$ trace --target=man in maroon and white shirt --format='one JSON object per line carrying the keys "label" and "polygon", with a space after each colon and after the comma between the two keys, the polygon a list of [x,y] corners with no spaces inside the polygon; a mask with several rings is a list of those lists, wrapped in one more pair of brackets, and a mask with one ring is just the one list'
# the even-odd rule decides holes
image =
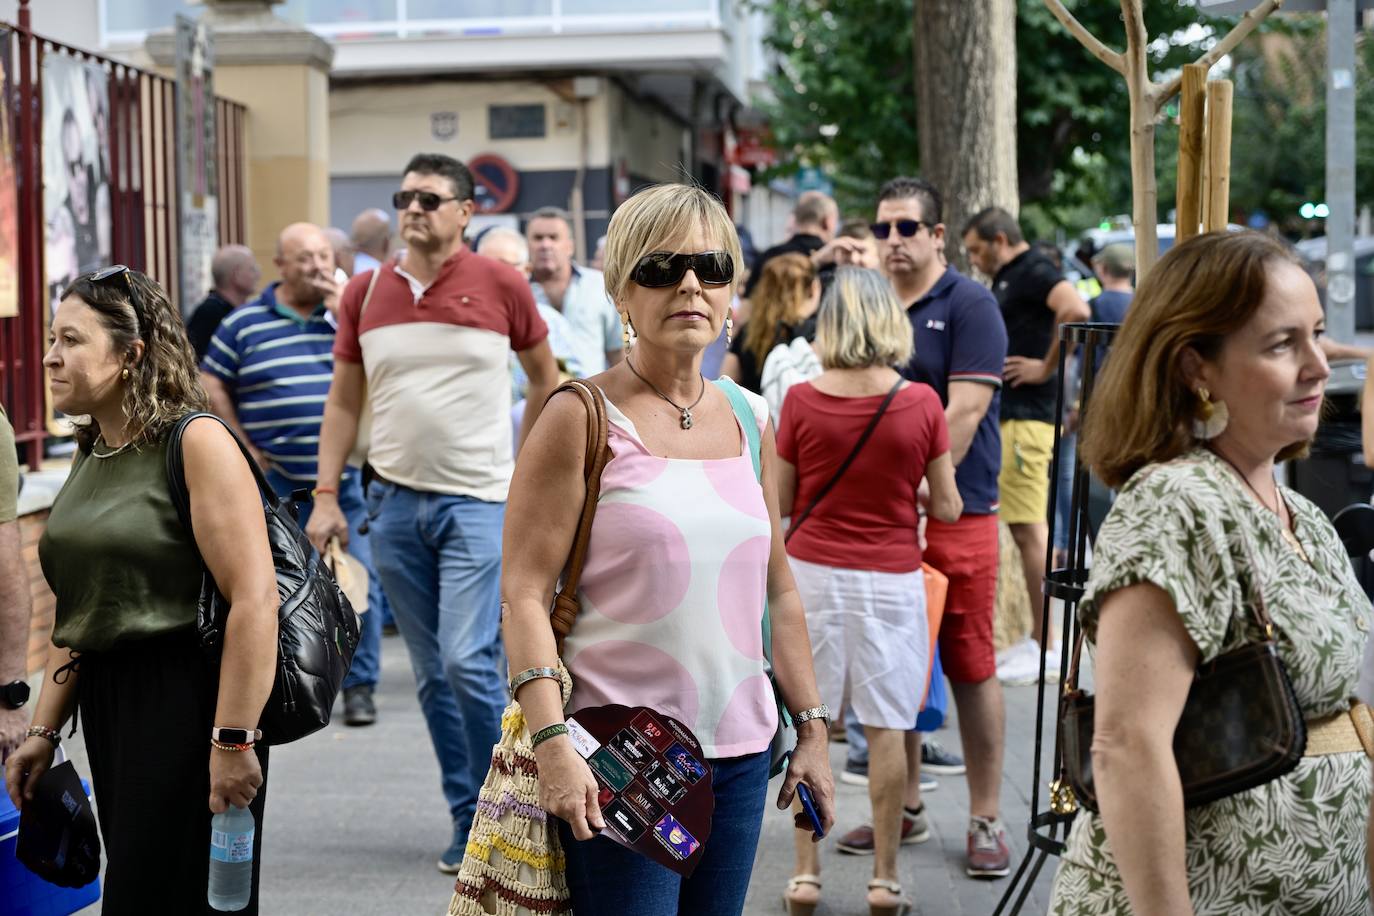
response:
{"label": "man in maroon and white shirt", "polygon": [[307,532],[317,547],[348,532],[336,491],[365,399],[373,414],[368,458],[377,475],[366,496],[375,564],[408,650],[454,824],[452,844],[439,859],[440,871],[457,873],[506,700],[500,633],[501,528],[513,463],[509,355],[513,350],[530,379],[522,440],[557,382],[557,366],[527,280],[510,266],[467,250],[462,236],[475,208],[472,177],[465,165],[443,154],[420,154],[411,159],[394,200],[406,252],[400,261],[355,276],[341,296],[333,375],[320,438],[318,486]]}

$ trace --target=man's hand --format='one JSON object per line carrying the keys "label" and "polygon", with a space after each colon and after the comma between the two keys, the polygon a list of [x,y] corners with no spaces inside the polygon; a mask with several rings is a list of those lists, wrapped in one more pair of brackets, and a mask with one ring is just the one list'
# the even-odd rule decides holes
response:
{"label": "man's hand", "polygon": [[833,264],[842,266],[854,264],[860,262],[866,251],[865,241],[847,237],[836,237],[819,249],[810,255],[813,265],[817,268]]}
{"label": "man's hand", "polygon": [[321,275],[312,281],[312,285],[329,313],[337,317],[341,288],[331,275]]}
{"label": "man's hand", "polygon": [[1004,365],[1004,380],[1013,387],[1028,385],[1040,384],[1049,380],[1053,373],[1053,369],[1047,361],[1023,356],[1011,356],[1006,358]]}
{"label": "man's hand", "polygon": [[321,556],[325,555],[328,542],[333,538],[338,537],[341,549],[348,546],[348,523],[339,506],[336,496],[328,493],[317,493],[313,500],[313,507],[305,532],[308,538]]}
{"label": "man's hand", "polygon": [[27,725],[27,717],[23,709],[0,709],[0,760],[7,758],[10,753],[14,751],[24,742]]}

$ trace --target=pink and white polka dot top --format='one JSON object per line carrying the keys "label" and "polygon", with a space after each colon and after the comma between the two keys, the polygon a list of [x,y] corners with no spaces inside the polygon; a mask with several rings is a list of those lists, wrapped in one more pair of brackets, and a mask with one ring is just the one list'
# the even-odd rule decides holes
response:
{"label": "pink and white polka dot top", "polygon": [[[693,731],[708,758],[741,756],[767,750],[776,726],[776,703],[765,671],[761,629],[772,528],[742,429],[740,457],[708,460],[668,459],[652,455],[640,440],[632,422],[608,400],[610,460],[606,464],[580,589],[581,612],[564,646],[564,659],[575,684],[568,711],[607,704],[642,705],[676,718]],[[769,417],[765,400],[745,391],[761,430]]]}

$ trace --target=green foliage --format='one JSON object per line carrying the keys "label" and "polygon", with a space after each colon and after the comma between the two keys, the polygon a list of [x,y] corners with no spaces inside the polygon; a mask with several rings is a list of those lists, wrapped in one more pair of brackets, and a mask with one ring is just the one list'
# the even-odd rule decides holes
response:
{"label": "green foliage", "polygon": [[[781,64],[771,83],[774,100],[764,104],[785,162],[773,171],[791,175],[800,164],[821,166],[833,177],[843,209],[867,214],[880,183],[889,176],[918,170],[912,36],[913,0],[755,0],[773,22],[766,42]],[[1018,64],[1019,172],[1023,205],[1037,232],[1096,223],[1102,214],[1126,212],[1130,209],[1129,108],[1124,79],[1088,54],[1054,19],[1041,0],[1018,0]],[[1151,64],[1161,72],[1195,58],[1212,32],[1195,28],[1201,19],[1194,7],[1175,0],[1145,0],[1147,28],[1157,39],[1151,46]],[[1125,47],[1119,5],[1111,0],[1067,0],[1066,5],[1104,42],[1119,49]]]}

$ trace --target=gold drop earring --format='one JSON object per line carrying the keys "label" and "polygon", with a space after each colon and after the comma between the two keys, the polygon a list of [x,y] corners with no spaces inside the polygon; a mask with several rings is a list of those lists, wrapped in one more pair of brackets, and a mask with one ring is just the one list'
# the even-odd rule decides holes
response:
{"label": "gold drop earring", "polygon": [[733,317],[728,313],[725,323],[727,350],[730,348],[732,340],[733,326]]}

